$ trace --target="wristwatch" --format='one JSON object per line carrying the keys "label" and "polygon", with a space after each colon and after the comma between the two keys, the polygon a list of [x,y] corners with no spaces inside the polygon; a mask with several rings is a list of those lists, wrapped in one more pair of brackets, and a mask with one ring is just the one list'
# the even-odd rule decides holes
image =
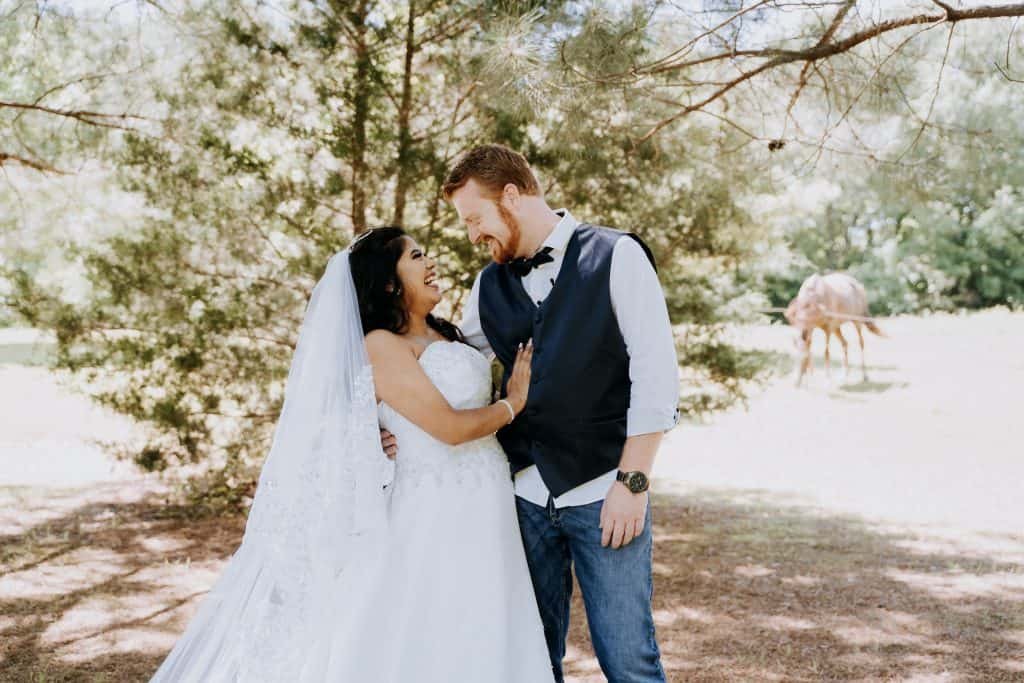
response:
{"label": "wristwatch", "polygon": [[645,473],[638,471],[624,472],[619,470],[616,477],[617,481],[622,482],[633,494],[641,493],[647,491],[649,487],[649,479]]}

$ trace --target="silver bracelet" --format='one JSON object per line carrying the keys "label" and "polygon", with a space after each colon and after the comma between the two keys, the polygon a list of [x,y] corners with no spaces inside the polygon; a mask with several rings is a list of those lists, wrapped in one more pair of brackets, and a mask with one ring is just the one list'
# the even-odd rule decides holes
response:
{"label": "silver bracelet", "polygon": [[495,403],[503,403],[508,409],[510,414],[510,418],[507,424],[511,424],[511,422],[515,420],[516,415],[515,411],[511,403],[507,399],[502,398]]}

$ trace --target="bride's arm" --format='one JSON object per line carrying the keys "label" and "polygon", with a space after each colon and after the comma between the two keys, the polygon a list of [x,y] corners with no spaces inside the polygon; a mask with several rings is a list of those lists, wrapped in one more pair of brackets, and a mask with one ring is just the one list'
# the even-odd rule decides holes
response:
{"label": "bride's arm", "polygon": [[[497,402],[481,408],[458,410],[453,408],[424,372],[412,348],[396,334],[377,329],[366,336],[366,345],[372,366],[377,397],[433,437],[448,444],[454,445],[474,440],[493,433],[510,422],[512,416],[506,404]],[[508,399],[516,415],[525,407],[530,377],[530,361],[532,357],[532,346],[527,346],[518,352],[513,372],[508,384]]]}

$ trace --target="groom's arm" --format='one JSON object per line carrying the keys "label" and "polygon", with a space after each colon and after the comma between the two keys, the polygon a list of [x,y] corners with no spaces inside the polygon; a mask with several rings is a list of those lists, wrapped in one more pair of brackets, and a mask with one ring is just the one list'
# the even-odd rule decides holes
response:
{"label": "groom's arm", "polygon": [[664,294],[656,273],[641,246],[633,238],[623,237],[616,243],[611,264],[610,283],[611,303],[629,356],[630,400],[627,416],[627,437],[664,432],[674,427],[678,419],[679,375],[677,353]]}
{"label": "groom's arm", "polygon": [[[628,490],[624,484],[616,481],[608,492],[601,510],[602,545],[617,548],[627,545],[644,531],[647,507],[649,502],[648,494],[635,494]],[[618,469],[625,472],[642,471],[649,476],[663,435],[661,431],[627,437]]]}
{"label": "groom's arm", "polygon": [[[656,454],[664,433],[676,425],[679,387],[678,363],[673,335],[663,292],[654,270],[641,246],[633,238],[623,237],[616,245],[613,254],[610,279],[611,302],[629,355],[630,405],[627,414],[627,438],[619,464],[621,471],[640,471],[650,476]],[[602,513],[603,544],[617,548],[628,543],[643,531],[648,499],[646,495],[631,494],[622,483],[615,482],[606,498]]]}
{"label": "groom's arm", "polygon": [[495,355],[482,329],[479,312],[480,281],[481,277],[478,273],[462,311],[462,318],[459,327],[468,343],[476,348],[489,359],[493,360]]}

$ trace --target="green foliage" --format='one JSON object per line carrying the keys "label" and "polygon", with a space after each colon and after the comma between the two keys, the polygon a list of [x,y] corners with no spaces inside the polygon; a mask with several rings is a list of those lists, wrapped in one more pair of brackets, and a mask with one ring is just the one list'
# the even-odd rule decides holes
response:
{"label": "green foliage", "polygon": [[[181,495],[208,510],[243,508],[281,406],[283,385],[305,303],[328,258],[367,226],[400,222],[435,256],[450,289],[443,313],[454,318],[486,256],[472,247],[438,189],[455,155],[474,144],[498,140],[527,154],[550,201],[582,219],[638,232],[656,255],[685,374],[681,408],[691,414],[720,409],[743,397],[746,387],[785,363],[775,355],[736,349],[725,340],[730,323],[756,320],[759,308],[786,305],[806,276],[822,270],[849,270],[866,284],[875,314],[998,304],[1020,305],[1024,294],[1024,133],[1022,92],[994,75],[985,45],[1008,45],[999,29],[960,28],[938,93],[932,85],[946,39],[937,32],[871,64],[873,43],[816,65],[799,101],[781,122],[772,118],[789,103],[801,65],[775,71],[771,88],[751,83],[648,140],[643,134],[693,100],[695,82],[721,77],[725,64],[635,81],[629,66],[671,54],[710,17],[717,22],[737,9],[734,2],[703,3],[705,15],[665,3],[467,2],[261,3],[199,3],[175,15],[146,14],[159,60],[139,59],[123,32],[94,29],[70,13],[47,9],[38,27],[28,4],[0,26],[1,66],[11,98],[34,99],[39,84],[80,77],[79,65],[120,74],[103,89],[58,89],[95,108],[143,98],[153,116],[126,134],[51,125],[51,119],[0,113],[0,145],[26,144],[54,161],[75,160],[101,143],[114,176],[95,172],[81,188],[56,180],[1,193],[10,211],[0,218],[2,323],[11,320],[53,330],[59,342],[54,364],[91,378],[100,401],[153,427],[153,440],[130,458],[145,470],[190,473]],[[799,47],[824,15],[780,22],[767,5],[715,33],[714,40]],[[720,45],[702,40],[694,55]]]}
{"label": "green foliage", "polygon": [[[104,111],[104,97],[109,91],[97,84],[99,74],[115,65],[130,47],[120,40],[125,37],[112,30],[107,40],[86,40],[77,18],[69,11],[42,7],[22,2],[18,7],[5,8],[0,19],[0,71],[4,76],[0,90],[0,99],[5,103],[39,106],[27,107],[0,106],[0,153],[12,154],[48,167],[63,169],[77,161],[77,153],[94,148],[104,137],[104,128],[89,125],[80,118],[58,116],[46,110],[68,110],[86,112]],[[90,64],[95,71],[76,74],[77,78],[69,78],[65,70],[67,64]]]}
{"label": "green foliage", "polygon": [[687,324],[680,355],[698,384],[683,407],[694,412],[721,407],[738,398],[768,359],[739,352],[721,340],[726,323],[745,317],[764,300],[743,286],[741,268],[762,236],[739,201],[739,189],[757,186],[756,170],[717,159],[720,151],[737,146],[737,132],[717,125],[683,127],[678,134],[637,145],[631,132],[662,105],[639,105],[626,90],[606,89],[560,95],[547,78],[558,74],[555,32],[574,50],[600,49],[594,35],[614,39],[603,59],[618,64],[617,49],[634,56],[648,44],[643,15],[629,10],[620,15],[580,12],[573,3],[510,4],[490,15],[473,2],[432,3],[413,18],[417,41],[406,72],[408,3],[364,3],[338,10],[288,2],[272,14],[261,2],[214,6],[178,17],[188,29],[180,39],[193,58],[153,92],[166,114],[160,130],[124,134],[111,157],[120,187],[142,203],[127,225],[95,239],[72,242],[63,250],[86,284],[80,296],[70,297],[58,283],[44,279],[42,262],[20,259],[5,266],[13,307],[28,324],[57,331],[59,366],[93,377],[100,401],[153,427],[153,440],[132,457],[145,470],[199,473],[183,492],[189,499],[223,507],[242,506],[270,441],[304,304],[329,257],[367,225],[403,222],[435,256],[449,285],[453,314],[487,257],[470,245],[452,210],[439,196],[440,183],[457,152],[483,141],[506,142],[531,158],[552,205],[569,207],[579,218],[640,233],[655,251],[674,322]]}
{"label": "green foliage", "polygon": [[[774,305],[784,305],[786,297],[794,295],[801,279],[812,271],[845,270],[862,280],[870,294],[874,313],[885,314],[1004,305],[1019,308],[1024,298],[1024,191],[1020,186],[1007,183],[998,186],[985,181],[991,177],[1008,179],[1019,173],[1019,153],[1009,165],[1005,155],[996,153],[949,158],[935,157],[919,171],[930,175],[928,192],[936,198],[923,201],[916,195],[924,180],[915,173],[908,177],[888,176],[884,188],[870,182],[853,181],[844,183],[841,198],[787,233],[787,243],[805,265],[763,278]],[[992,141],[996,149],[1024,149],[1024,136],[1013,130]],[[905,193],[893,194],[896,183]]]}
{"label": "green foliage", "polygon": [[[1006,113],[1024,109],[1024,91],[993,69],[991,45],[1004,45],[1000,59],[1020,58],[1020,46],[1006,40],[1007,25],[972,24],[956,28],[954,48],[942,77],[942,90],[919,88],[917,100],[909,100],[914,78],[934,83],[936,75],[933,59],[943,54],[947,36],[937,36],[892,60],[890,77],[884,81],[889,93],[875,108],[876,125],[890,131],[885,151],[895,161],[887,165],[844,160],[842,174],[834,174],[829,196],[814,210],[793,212],[779,222],[791,257],[782,263],[747,264],[753,280],[766,289],[774,305],[783,307],[809,273],[845,269],[865,283],[875,315],[1004,305],[1021,307],[1024,279],[1024,217],[1021,210],[1024,173],[1024,119]],[[920,113],[930,110],[932,119],[924,126]],[[892,117],[908,109],[918,113],[914,116]],[[903,102],[891,100],[897,92]]]}

